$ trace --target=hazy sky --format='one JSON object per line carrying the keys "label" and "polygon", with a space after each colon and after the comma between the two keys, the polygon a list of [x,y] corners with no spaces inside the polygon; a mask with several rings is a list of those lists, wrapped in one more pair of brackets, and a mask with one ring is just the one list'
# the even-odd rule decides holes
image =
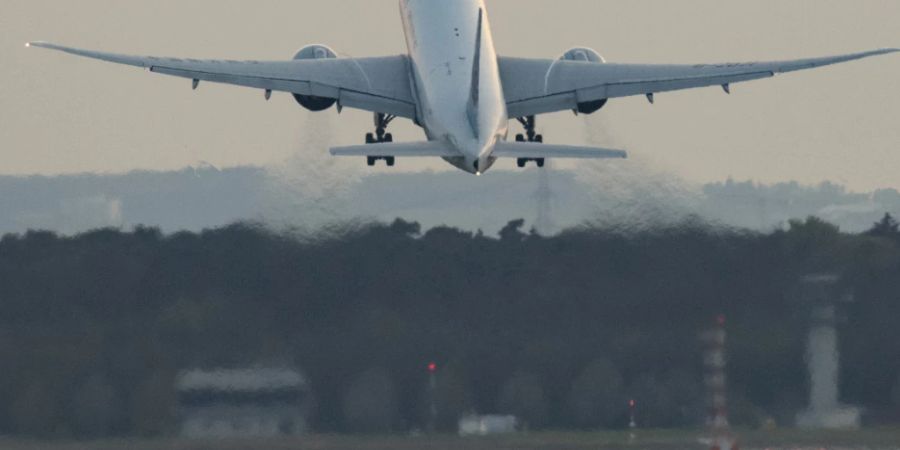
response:
{"label": "hazy sky", "polygon": [[[127,1],[123,0],[2,0],[0,12],[0,173],[12,174],[128,171],[132,169],[171,169],[205,162],[217,166],[276,165],[303,152],[313,162],[326,158],[326,144],[359,144],[372,123],[368,113],[346,111],[339,118],[334,110],[313,118],[287,95],[276,95],[268,104],[256,90],[206,84],[192,93],[190,82],[22,46],[27,40],[44,40],[116,52],[170,56],[263,59],[286,59],[306,43],[325,43],[346,54],[357,56],[400,53],[405,50],[396,0],[296,0],[292,1],[186,0]],[[717,88],[658,95],[655,107],[642,98],[616,100],[587,120],[564,112],[539,119],[547,141],[615,146],[628,149],[634,158],[624,164],[640,165],[697,182],[734,178],[767,181],[798,180],[809,184],[829,179],[859,190],[900,185],[900,56],[890,56],[735,86],[730,97]],[[593,46],[611,62],[690,63],[781,59],[834,54],[883,47],[900,47],[900,0],[627,0],[487,0],[499,53],[506,55],[552,57],[575,45]],[[393,126],[397,139],[422,139],[422,133],[406,122]],[[448,167],[441,162],[400,161],[400,170]],[[313,126],[324,148],[303,148]],[[365,174],[364,161],[350,161],[352,170]]]}

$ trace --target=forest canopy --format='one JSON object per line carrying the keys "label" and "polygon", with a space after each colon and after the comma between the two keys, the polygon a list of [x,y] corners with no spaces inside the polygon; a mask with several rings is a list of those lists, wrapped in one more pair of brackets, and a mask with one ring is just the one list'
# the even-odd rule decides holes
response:
{"label": "forest canopy", "polygon": [[658,427],[690,427],[702,423],[703,401],[700,331],[720,313],[728,316],[730,393],[736,422],[754,426],[771,417],[786,425],[805,404],[807,384],[803,354],[808,312],[792,296],[799,278],[812,273],[839,273],[857,300],[843,308],[841,331],[843,401],[868,407],[878,421],[900,408],[900,230],[888,215],[865,234],[847,234],[815,217],[766,234],[688,223],[656,230],[624,231],[580,227],[549,238],[522,230],[523,221],[512,221],[496,238],[446,227],[425,230],[410,222],[358,224],[309,236],[243,223],[196,233],[164,234],[154,228],[104,229],[69,237],[39,230],[0,239],[0,355],[6,363],[0,374],[0,434],[52,437],[85,437],[168,434],[175,430],[174,378],[181,369],[284,365],[301,368],[310,379],[315,399],[312,428],[324,432],[405,432],[426,427],[428,362],[438,362],[438,428],[452,431],[460,414],[470,411],[515,414],[530,428],[592,429],[625,427],[627,399],[637,399],[641,424]]}

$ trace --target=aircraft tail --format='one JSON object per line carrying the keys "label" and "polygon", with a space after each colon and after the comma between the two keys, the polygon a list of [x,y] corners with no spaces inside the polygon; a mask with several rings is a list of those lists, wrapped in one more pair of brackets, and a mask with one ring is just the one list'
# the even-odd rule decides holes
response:
{"label": "aircraft tail", "polygon": [[579,146],[573,146],[519,142],[501,142],[496,145],[492,156],[498,158],[543,159],[561,158],[566,159],[624,159],[628,157],[627,152],[620,150]]}
{"label": "aircraft tail", "polygon": [[390,157],[398,157],[402,158],[411,157],[460,157],[460,153],[445,143],[438,141],[430,141],[426,142],[394,143],[370,144],[331,148],[330,153],[334,156],[360,156],[381,158]]}
{"label": "aircraft tail", "polygon": [[484,10],[479,8],[477,28],[473,61],[472,78],[469,103],[467,108],[467,112],[470,124],[476,135],[478,134],[478,118],[480,91],[481,73],[481,63]]}
{"label": "aircraft tail", "polygon": [[[520,142],[498,142],[495,147],[491,157],[498,158],[545,159],[557,158],[592,159],[624,159],[628,157],[627,152],[620,150],[580,146],[574,146]],[[333,148],[329,152],[334,156],[396,157],[400,158],[415,157],[433,157],[450,158],[463,156],[456,149],[444,142],[438,141],[428,141],[426,142],[391,143],[359,145]]]}

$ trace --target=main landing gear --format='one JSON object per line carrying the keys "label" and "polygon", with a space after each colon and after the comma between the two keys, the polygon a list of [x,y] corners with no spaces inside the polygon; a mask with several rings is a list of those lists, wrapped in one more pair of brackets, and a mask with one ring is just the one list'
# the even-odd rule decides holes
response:
{"label": "main landing gear", "polygon": [[[397,116],[380,113],[374,113],[374,123],[376,128],[375,133],[367,133],[365,139],[366,144],[372,144],[393,143],[393,138],[392,134],[386,132],[387,127]],[[366,158],[368,166],[375,166],[377,161],[384,160],[388,167],[393,167],[396,161],[394,156],[370,156]]]}
{"label": "main landing gear", "polygon": [[[541,144],[543,143],[543,135],[536,134],[536,120],[535,116],[522,117],[516,119],[524,126],[526,134],[516,134],[516,142],[527,142]],[[539,168],[543,168],[545,165],[545,158],[517,158],[517,166],[520,168],[525,168],[529,162],[535,162]]]}

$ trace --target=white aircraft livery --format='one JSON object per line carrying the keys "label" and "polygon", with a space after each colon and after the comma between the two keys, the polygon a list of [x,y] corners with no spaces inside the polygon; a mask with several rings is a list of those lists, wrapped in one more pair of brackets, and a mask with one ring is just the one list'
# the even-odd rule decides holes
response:
{"label": "white aircraft livery", "polygon": [[[626,158],[626,152],[609,149],[545,144],[535,129],[536,115],[569,110],[579,114],[593,114],[602,108],[609,99],[630,96],[645,96],[652,103],[656,93],[711,86],[730,92],[732,84],[899,51],[896,47],[840,56],[774,62],[680,65],[619,64],[606,62],[597,52],[588,48],[575,48],[554,59],[510,58],[496,55],[487,11],[483,0],[399,0],[408,51],[407,55],[343,59],[325,45],[310,45],[300,50],[291,61],[264,62],[260,61],[207,60],[133,56],[78,49],[36,41],[25,45],[57,50],[84,57],[145,68],[152,72],[190,79],[195,90],[201,82],[224,83],[263,90],[266,100],[276,91],[291,93],[298,103],[311,111],[351,108],[374,112],[375,132],[366,134],[366,145],[332,148],[332,155],[365,157],[370,167],[382,160],[393,167],[397,158],[438,157],[467,172],[480,175],[501,158],[515,159],[520,168],[532,162],[543,168],[546,158]],[[426,142],[395,143],[386,128],[397,117],[409,119],[425,130]],[[520,122],[525,132],[507,141],[510,118]]]}

